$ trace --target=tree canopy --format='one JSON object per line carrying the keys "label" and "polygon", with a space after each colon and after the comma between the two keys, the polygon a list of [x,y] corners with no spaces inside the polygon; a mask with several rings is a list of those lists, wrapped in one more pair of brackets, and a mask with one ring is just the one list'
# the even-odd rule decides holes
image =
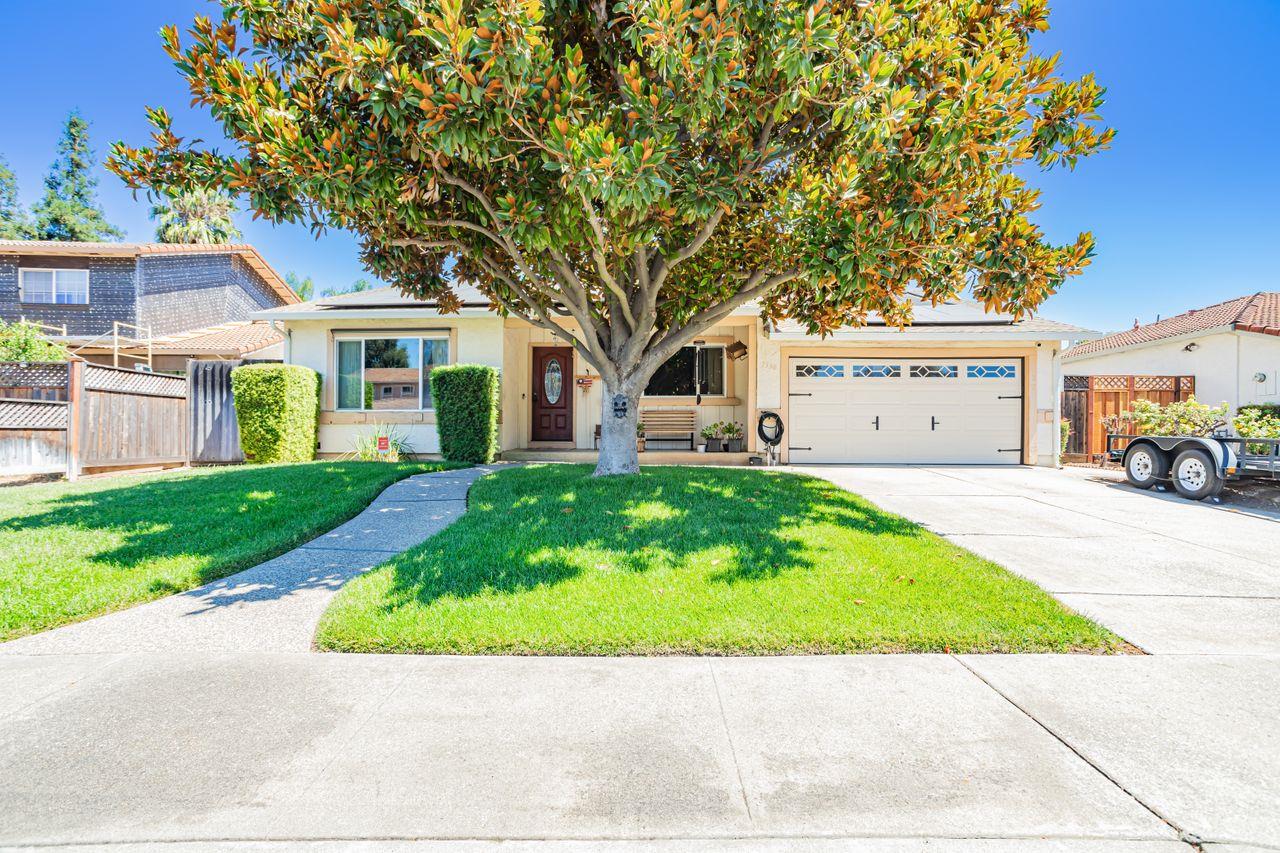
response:
{"label": "tree canopy", "polygon": [[45,194],[33,209],[38,240],[97,241],[114,240],[123,237],[123,232],[108,222],[97,198],[96,188],[98,180],[93,173],[96,163],[89,139],[89,123],[76,111],[71,111],[66,121],[63,134],[57,146],[57,156],[45,181]]}
{"label": "tree canopy", "polygon": [[23,208],[18,197],[18,188],[16,178],[6,160],[0,156],[0,239],[32,239],[35,235],[34,225]]}
{"label": "tree canopy", "polygon": [[151,208],[151,216],[156,222],[156,239],[164,243],[197,244],[228,244],[241,237],[241,232],[236,228],[232,216],[236,209],[235,200],[224,191],[198,187],[188,190],[182,190],[166,196]]}
{"label": "tree canopy", "polygon": [[1072,82],[1055,76],[1056,58],[1036,54],[1031,37],[1049,26],[1045,0],[703,0],[364,0],[306,0],[285,4],[223,0],[223,21],[197,19],[184,43],[173,26],[163,31],[164,44],[198,103],[208,108],[240,148],[231,154],[210,151],[175,134],[164,109],[149,111],[156,129],[151,147],[115,146],[110,166],[136,187],[222,186],[247,196],[254,209],[274,220],[350,229],[360,237],[366,266],[406,291],[456,307],[452,285],[462,278],[480,286],[500,308],[561,335],[600,372],[610,395],[635,398],[655,369],[682,346],[747,301],[758,300],[766,320],[794,317],[816,334],[863,321],[874,311],[894,325],[911,322],[911,290],[940,302],[967,290],[991,309],[1026,315],[1088,263],[1094,242],[1087,232],[1068,245],[1051,245],[1030,218],[1040,202],[1018,167],[1068,165],[1108,144],[1112,134],[1097,125],[1104,91],[1090,75]]}

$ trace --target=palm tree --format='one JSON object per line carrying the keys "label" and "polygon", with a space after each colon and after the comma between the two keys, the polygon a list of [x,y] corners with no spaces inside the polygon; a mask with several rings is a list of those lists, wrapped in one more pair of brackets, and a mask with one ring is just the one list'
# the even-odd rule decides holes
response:
{"label": "palm tree", "polygon": [[241,236],[231,217],[236,208],[233,199],[225,193],[208,188],[198,188],[165,197],[162,201],[152,207],[151,217],[157,221],[156,238],[163,243],[205,244],[209,243],[220,244],[229,243]]}

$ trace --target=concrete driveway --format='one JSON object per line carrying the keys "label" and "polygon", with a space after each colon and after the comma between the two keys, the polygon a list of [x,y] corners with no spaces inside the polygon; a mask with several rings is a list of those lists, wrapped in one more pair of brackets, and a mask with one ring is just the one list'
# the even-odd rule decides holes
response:
{"label": "concrete driveway", "polygon": [[1187,501],[1173,494],[1133,489],[1111,475],[1093,469],[1071,468],[1061,470],[1015,467],[816,466],[796,469],[828,479],[1029,578],[1078,611],[1087,614],[1149,653],[1280,654],[1280,515]]}

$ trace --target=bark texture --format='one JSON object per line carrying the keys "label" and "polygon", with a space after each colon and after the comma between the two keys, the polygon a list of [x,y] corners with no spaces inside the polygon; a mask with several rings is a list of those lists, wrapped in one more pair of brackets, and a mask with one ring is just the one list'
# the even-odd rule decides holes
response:
{"label": "bark texture", "polygon": [[[606,476],[639,473],[637,443],[637,426],[639,419],[639,392],[633,389],[612,387],[606,382],[602,404],[601,437],[598,462],[594,476]],[[625,413],[619,418],[615,405],[620,398],[625,407]]]}

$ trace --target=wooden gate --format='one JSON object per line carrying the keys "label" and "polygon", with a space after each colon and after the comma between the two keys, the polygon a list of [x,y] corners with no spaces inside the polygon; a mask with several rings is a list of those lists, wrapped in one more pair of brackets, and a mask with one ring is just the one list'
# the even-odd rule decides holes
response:
{"label": "wooden gate", "polygon": [[238,360],[214,361],[192,361],[188,362],[190,441],[190,461],[195,464],[239,463],[244,461],[231,385],[231,370],[245,362]]}
{"label": "wooden gate", "polygon": [[86,363],[83,370],[83,397],[73,416],[78,418],[79,465],[80,469],[180,464],[187,462],[187,382],[185,377],[147,373]]}
{"label": "wooden gate", "polygon": [[1130,411],[1134,400],[1145,399],[1162,405],[1185,400],[1195,392],[1195,376],[1115,375],[1095,376],[1065,376],[1062,397],[1062,417],[1071,423],[1071,431],[1063,461],[1071,462],[1099,462],[1106,449],[1106,428],[1103,420]]}

